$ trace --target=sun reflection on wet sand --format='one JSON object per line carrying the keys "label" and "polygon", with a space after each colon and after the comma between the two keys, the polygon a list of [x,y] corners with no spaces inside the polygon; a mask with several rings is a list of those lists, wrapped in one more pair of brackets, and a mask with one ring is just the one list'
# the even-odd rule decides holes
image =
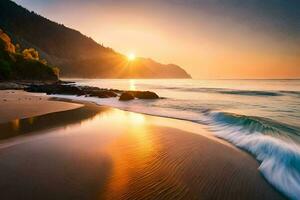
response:
{"label": "sun reflection on wet sand", "polygon": [[159,144],[154,144],[152,140],[151,136],[147,128],[147,123],[144,116],[140,114],[131,113],[117,110],[114,110],[109,117],[116,118],[122,127],[126,127],[124,133],[120,135],[117,139],[107,146],[106,151],[110,157],[112,162],[112,167],[111,174],[109,178],[107,187],[105,189],[106,198],[111,199],[119,199],[127,193],[130,186],[130,180],[150,162],[153,158],[153,156],[158,149]]}

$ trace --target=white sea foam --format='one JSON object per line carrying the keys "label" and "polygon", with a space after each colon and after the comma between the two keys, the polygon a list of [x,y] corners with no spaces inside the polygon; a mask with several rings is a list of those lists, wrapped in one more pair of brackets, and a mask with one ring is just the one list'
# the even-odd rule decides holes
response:
{"label": "white sea foam", "polygon": [[198,119],[202,115],[192,112],[179,110],[168,108],[161,109],[161,108],[147,106],[147,101],[150,101],[148,100],[137,100],[139,99],[128,101],[129,102],[120,101],[116,98],[109,98],[87,97],[83,96],[65,95],[51,95],[49,96],[56,97],[66,99],[81,101],[90,102],[100,105],[109,106],[121,109],[126,111],[130,111],[139,113],[152,115],[172,118],[177,119],[182,119],[190,121],[198,121],[194,119]]}
{"label": "white sea foam", "polygon": [[215,113],[211,114],[210,125],[213,133],[218,137],[222,138],[243,149],[253,154],[260,163],[259,170],[268,181],[279,190],[292,199],[300,199],[300,147],[291,140],[285,140],[255,131],[250,131],[251,129],[240,126],[233,126],[221,120],[216,120]]}

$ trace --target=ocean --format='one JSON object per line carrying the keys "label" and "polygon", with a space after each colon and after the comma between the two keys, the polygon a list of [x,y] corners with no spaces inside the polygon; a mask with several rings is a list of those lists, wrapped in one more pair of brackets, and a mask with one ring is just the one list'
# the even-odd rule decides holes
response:
{"label": "ocean", "polygon": [[102,88],[109,88],[127,90],[147,90],[156,92],[162,98],[157,100],[135,100],[127,102],[121,102],[115,98],[101,99],[93,97],[57,95],[52,96],[89,101],[102,105],[107,105],[130,111],[160,116],[186,120],[205,125],[214,135],[228,141],[234,145],[252,154],[260,163],[259,170],[269,183],[292,199],[300,199],[300,80],[212,80],[164,79],[149,79],[145,80],[141,79],[81,79],[79,80],[71,79],[79,85],[83,85],[96,86]]}

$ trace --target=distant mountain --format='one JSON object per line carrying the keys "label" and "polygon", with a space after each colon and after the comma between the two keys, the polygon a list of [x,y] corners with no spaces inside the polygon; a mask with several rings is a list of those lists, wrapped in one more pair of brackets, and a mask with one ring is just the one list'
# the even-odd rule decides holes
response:
{"label": "distant mountain", "polygon": [[26,48],[33,47],[39,52],[41,57],[45,59],[51,64],[59,67],[61,72],[61,76],[66,77],[97,78],[192,78],[183,69],[176,65],[171,64],[165,65],[146,58],[139,58],[132,62],[128,62],[127,57],[117,52],[110,48],[105,47],[97,43],[92,39],[87,37],[75,30],[68,28],[63,25],[53,22],[24,8],[9,0],[0,0],[0,27],[8,33],[14,42],[20,44],[21,47]]}

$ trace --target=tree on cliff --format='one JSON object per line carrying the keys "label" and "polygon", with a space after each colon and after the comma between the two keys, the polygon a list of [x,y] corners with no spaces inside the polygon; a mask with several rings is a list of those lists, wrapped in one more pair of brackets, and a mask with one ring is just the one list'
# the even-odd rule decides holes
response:
{"label": "tree on cliff", "polygon": [[58,80],[58,76],[59,72],[58,68],[50,67],[45,60],[39,60],[39,54],[34,48],[24,49],[22,52],[19,45],[14,45],[11,40],[9,36],[0,29],[0,80]]}

